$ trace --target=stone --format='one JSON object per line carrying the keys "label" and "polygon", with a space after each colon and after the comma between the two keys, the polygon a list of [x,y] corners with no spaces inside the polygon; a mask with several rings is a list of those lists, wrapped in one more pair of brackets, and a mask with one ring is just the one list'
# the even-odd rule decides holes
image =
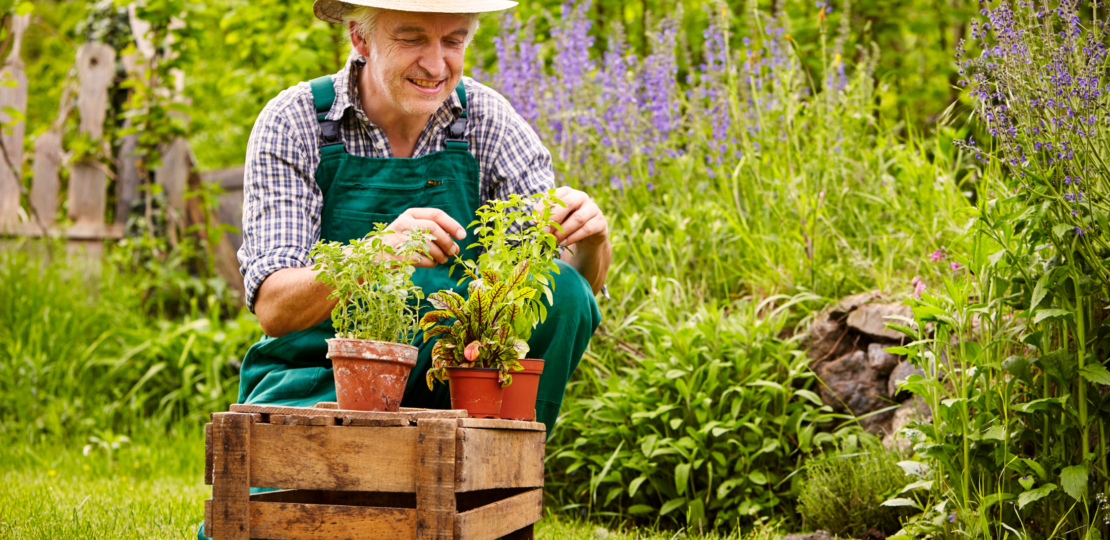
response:
{"label": "stone", "polygon": [[820,530],[813,533],[788,535],[781,538],[781,540],[838,540],[835,536],[824,530]]}
{"label": "stone", "polygon": [[820,313],[810,325],[807,340],[807,358],[816,361],[820,361],[841,356],[852,350],[853,336],[849,336],[846,328],[842,325],[831,319],[828,313]]}
{"label": "stone", "polygon": [[839,322],[843,322],[845,316],[859,307],[866,304],[869,304],[882,297],[876,290],[875,292],[862,293],[846,297],[842,299],[830,310],[829,314],[832,319]]}
{"label": "stone", "polygon": [[[884,377],[869,366],[867,353],[861,351],[855,351],[828,362],[818,364],[813,370],[824,383],[820,388],[820,394],[824,403],[841,412],[850,412],[858,417],[889,406],[886,381]],[[891,418],[892,410],[881,414],[869,416],[860,420],[860,426],[869,431],[876,431]]]}
{"label": "stone", "polygon": [[867,353],[869,366],[881,375],[889,375],[898,364],[900,360],[899,356],[884,350],[886,348],[883,344],[877,343],[871,343],[868,347]]}
{"label": "stone", "polygon": [[895,411],[888,433],[882,439],[884,446],[908,454],[912,448],[912,441],[898,433],[912,421],[923,422],[930,422],[932,418],[931,410],[925,400],[916,395]]}
{"label": "stone", "polygon": [[907,360],[902,360],[891,372],[887,384],[887,395],[897,400],[908,398],[911,393],[904,391],[899,391],[898,384],[908,379],[910,375],[917,374],[925,376],[925,373]]}
{"label": "stone", "polygon": [[875,339],[900,343],[908,337],[900,332],[886,328],[887,322],[894,322],[906,325],[905,321],[889,318],[897,316],[912,318],[912,310],[907,306],[899,304],[868,304],[860,306],[848,314],[846,325]]}

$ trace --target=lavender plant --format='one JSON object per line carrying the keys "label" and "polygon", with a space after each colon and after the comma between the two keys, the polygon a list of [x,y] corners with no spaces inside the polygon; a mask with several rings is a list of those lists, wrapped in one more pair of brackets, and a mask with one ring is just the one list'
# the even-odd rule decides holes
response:
{"label": "lavender plant", "polygon": [[[934,421],[914,426],[909,432],[928,470],[935,499],[920,518],[908,524],[901,539],[927,534],[945,538],[967,535],[999,537],[1018,532],[1025,537],[1054,538],[1073,530],[1079,539],[1101,538],[1100,511],[1091,494],[1108,488],[1106,423],[1110,414],[1103,386],[1110,385],[1110,374],[1105,365],[1110,349],[1110,326],[1106,325],[1107,287],[1107,174],[1104,158],[1110,145],[1106,128],[1105,19],[1095,4],[1091,25],[1084,26],[1077,1],[981,4],[984,20],[973,23],[970,43],[960,45],[961,84],[968,85],[978,118],[992,138],[983,148],[970,138],[959,145],[984,163],[980,204],[956,252],[968,254],[935,289],[919,280],[913,300],[914,320],[900,327],[913,338],[912,346],[895,351],[908,353],[927,375],[911,378],[905,387],[930,402]],[[932,256],[935,262],[947,256],[939,251]]]}

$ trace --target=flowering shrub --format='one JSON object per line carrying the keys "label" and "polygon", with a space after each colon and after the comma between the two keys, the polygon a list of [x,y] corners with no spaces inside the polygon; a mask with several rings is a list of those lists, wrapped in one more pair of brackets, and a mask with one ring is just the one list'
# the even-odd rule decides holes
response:
{"label": "flowering shrub", "polygon": [[981,147],[969,138],[960,145],[984,162],[984,181],[975,218],[953,251],[955,261],[944,263],[948,255],[940,250],[929,257],[935,265],[947,265],[948,275],[931,287],[922,279],[910,301],[915,318],[897,326],[913,338],[912,345],[893,351],[909,355],[926,376],[911,376],[904,388],[923,397],[932,407],[933,421],[907,430],[921,459],[920,478],[906,490],[927,490],[927,504],[901,499],[892,503],[917,506],[925,511],[898,538],[930,536],[938,538],[994,537],[1055,538],[1068,534],[1087,539],[1100,538],[1105,511],[1095,494],[1105,493],[1108,479],[1107,434],[1110,339],[1108,320],[1107,218],[1109,186],[1104,158],[1110,148],[1105,112],[1110,84],[1104,69],[1106,19],[1099,8],[1090,27],[1083,27],[1077,2],[1019,2],[982,10],[985,21],[973,24],[970,44],[960,47],[961,71],[980,118],[991,135],[991,147]]}

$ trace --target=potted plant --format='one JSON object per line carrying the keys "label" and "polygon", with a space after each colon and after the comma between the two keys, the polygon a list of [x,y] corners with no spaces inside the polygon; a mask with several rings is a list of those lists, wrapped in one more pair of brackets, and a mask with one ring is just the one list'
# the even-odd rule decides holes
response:
{"label": "potted plant", "polygon": [[[426,375],[429,388],[438,380],[449,383],[453,408],[467,409],[471,417],[495,417],[532,420],[543,360],[525,359],[533,326],[546,319],[547,308],[541,299],[553,300],[551,273],[559,271],[555,259],[558,253],[557,239],[552,232],[560,228],[551,218],[553,206],[562,204],[552,191],[527,197],[514,195],[505,201],[491,201],[477,210],[473,227],[482,251],[476,262],[458,259],[457,266],[462,266],[464,275],[460,282],[470,279],[467,299],[452,291],[439,291],[427,297],[435,309],[422,318],[425,341],[440,336],[432,351],[433,366]],[[513,371],[517,371],[518,385],[513,384]]]}
{"label": "potted plant", "polygon": [[312,254],[316,261],[317,279],[333,289],[329,297],[339,300],[331,314],[336,337],[328,340],[328,358],[332,360],[339,409],[398,412],[409,374],[417,359],[418,349],[410,344],[418,328],[417,310],[424,293],[411,280],[416,256],[426,256],[427,233],[418,230],[407,233],[407,238],[396,248],[386,243],[385,236],[392,233],[382,224],[377,224],[373,232],[346,245],[338,242],[317,242]]}

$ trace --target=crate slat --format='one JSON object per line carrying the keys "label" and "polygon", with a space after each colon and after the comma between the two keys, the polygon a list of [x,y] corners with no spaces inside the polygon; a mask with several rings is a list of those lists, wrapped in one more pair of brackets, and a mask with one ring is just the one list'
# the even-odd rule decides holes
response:
{"label": "crate slat", "polygon": [[454,536],[455,540],[486,540],[495,539],[527,527],[542,518],[542,489],[536,489],[472,510],[458,514],[455,519]]}
{"label": "crate slat", "polygon": [[[538,431],[519,431],[459,428],[456,444],[456,491],[464,492],[499,488],[522,487],[539,487],[543,485],[545,433]],[[510,462],[514,466],[504,466]]]}
{"label": "crate slat", "polygon": [[255,424],[253,428],[251,444],[251,486],[284,489],[407,492],[416,492],[415,468],[417,463],[416,451],[417,429],[410,427],[299,426],[265,424]]}

